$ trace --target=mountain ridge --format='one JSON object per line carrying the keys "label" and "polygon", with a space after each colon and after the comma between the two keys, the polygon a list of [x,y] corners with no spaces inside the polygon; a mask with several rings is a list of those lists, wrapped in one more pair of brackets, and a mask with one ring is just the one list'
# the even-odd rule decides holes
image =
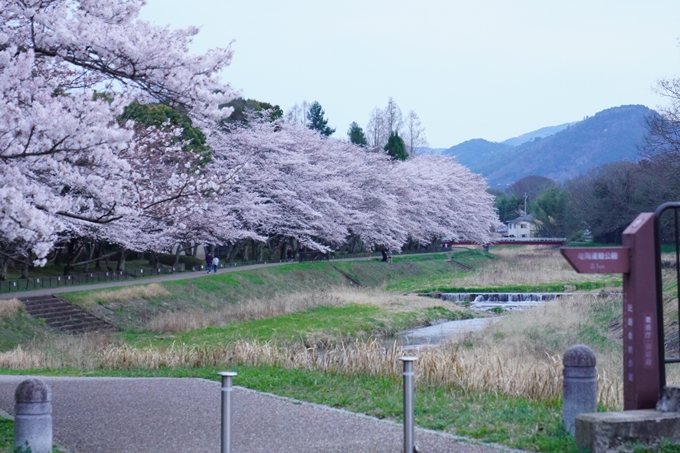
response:
{"label": "mountain ridge", "polygon": [[[545,137],[535,136],[532,140],[513,146],[503,142],[492,142],[479,138],[466,141],[443,151],[443,155],[455,156],[458,162],[485,177],[490,187],[502,188],[528,175],[544,176],[560,181],[575,177],[596,166],[616,161],[639,161],[638,149],[646,133],[645,118],[655,112],[644,105],[624,105],[606,109],[575,123],[569,123],[557,132]],[[539,129],[539,131],[563,125]],[[515,138],[532,134],[531,132]]]}

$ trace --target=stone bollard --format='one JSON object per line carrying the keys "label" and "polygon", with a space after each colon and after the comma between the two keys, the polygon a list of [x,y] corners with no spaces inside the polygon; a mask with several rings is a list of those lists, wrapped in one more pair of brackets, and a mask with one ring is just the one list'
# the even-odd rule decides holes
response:
{"label": "stone bollard", "polygon": [[584,345],[574,345],[567,350],[563,358],[564,369],[563,374],[563,427],[573,436],[575,432],[575,421],[577,414],[597,412],[597,398],[596,359],[594,352],[588,347]]}
{"label": "stone bollard", "polygon": [[52,449],[52,417],[51,390],[46,383],[38,379],[28,379],[19,384],[15,393],[15,451],[23,452],[28,451],[32,453],[50,453]]}

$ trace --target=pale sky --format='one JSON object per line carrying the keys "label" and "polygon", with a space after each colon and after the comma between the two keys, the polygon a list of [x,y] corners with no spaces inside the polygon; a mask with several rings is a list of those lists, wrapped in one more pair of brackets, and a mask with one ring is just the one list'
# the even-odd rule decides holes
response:
{"label": "pale sky", "polygon": [[373,107],[384,107],[391,95],[405,114],[412,109],[420,116],[431,147],[447,148],[474,137],[500,141],[546,126],[576,121],[604,109],[625,104],[643,104],[653,108],[665,101],[652,90],[659,78],[680,76],[680,0],[414,0],[149,0],[141,15],[146,20],[175,28],[195,25],[202,28],[192,47],[197,52],[232,44],[235,53],[232,64],[221,76],[244,96],[276,104],[286,111],[296,103],[318,101],[325,110],[330,126],[337,129],[335,137],[344,138],[352,120],[365,128]]}

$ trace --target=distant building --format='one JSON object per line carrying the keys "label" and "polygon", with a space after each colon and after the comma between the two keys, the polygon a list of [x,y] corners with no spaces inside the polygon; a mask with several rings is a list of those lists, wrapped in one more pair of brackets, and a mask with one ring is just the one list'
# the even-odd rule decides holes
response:
{"label": "distant building", "polygon": [[536,226],[533,221],[534,221],[534,215],[528,214],[509,221],[507,223],[508,230],[507,237],[525,238],[529,238],[534,237]]}

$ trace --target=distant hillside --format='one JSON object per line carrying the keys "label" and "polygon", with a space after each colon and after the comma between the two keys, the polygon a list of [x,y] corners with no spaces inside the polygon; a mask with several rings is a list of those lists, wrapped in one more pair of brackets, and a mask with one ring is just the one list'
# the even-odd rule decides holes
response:
{"label": "distant hillside", "polygon": [[571,125],[577,123],[566,123],[561,125],[544,127],[535,131],[529,132],[516,137],[505,140],[501,143],[514,147],[530,141],[536,138],[544,138],[555,134],[565,129]]}
{"label": "distant hillside", "polygon": [[530,141],[514,147],[507,144],[490,142],[482,139],[469,140],[446,150],[442,154],[456,156],[459,162],[485,177],[491,187],[504,188],[508,185],[528,175],[539,175],[558,180],[565,180],[583,173],[593,167],[606,163],[617,161],[638,161],[638,146],[645,134],[645,117],[653,111],[643,105],[628,105],[608,109],[600,112],[579,122],[570,124],[563,130],[545,138],[538,137]]}

